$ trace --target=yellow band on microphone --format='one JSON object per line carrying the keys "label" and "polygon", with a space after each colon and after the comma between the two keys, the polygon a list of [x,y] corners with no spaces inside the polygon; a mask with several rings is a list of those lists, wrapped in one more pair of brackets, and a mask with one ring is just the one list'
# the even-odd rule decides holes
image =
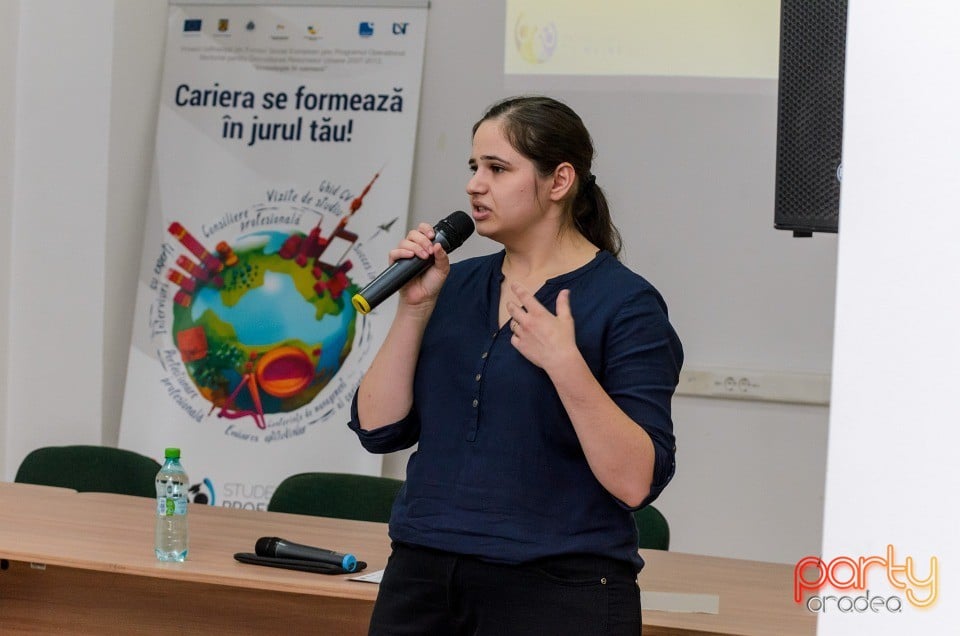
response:
{"label": "yellow band on microphone", "polygon": [[371,307],[365,298],[358,293],[352,297],[352,304],[357,311],[361,314],[367,314],[371,311]]}

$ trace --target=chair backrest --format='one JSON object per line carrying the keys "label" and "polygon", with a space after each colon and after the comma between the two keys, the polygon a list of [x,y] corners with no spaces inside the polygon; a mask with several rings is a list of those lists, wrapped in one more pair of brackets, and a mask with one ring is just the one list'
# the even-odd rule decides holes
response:
{"label": "chair backrest", "polygon": [[110,447],[87,445],[72,445],[55,447],[44,447],[34,450],[24,458],[19,467],[14,481],[19,482],[70,488],[80,491],[106,492],[149,497],[156,497],[155,476],[162,466],[157,461],[132,451]]}
{"label": "chair backrest", "polygon": [[268,510],[273,511],[367,521],[388,522],[392,505],[403,482],[393,478],[337,473],[309,472],[291,476],[283,480],[276,488],[268,504]]}
{"label": "chair backrest", "polygon": [[663,514],[651,504],[634,512],[633,516],[638,529],[638,548],[669,550],[670,534],[669,525]]}

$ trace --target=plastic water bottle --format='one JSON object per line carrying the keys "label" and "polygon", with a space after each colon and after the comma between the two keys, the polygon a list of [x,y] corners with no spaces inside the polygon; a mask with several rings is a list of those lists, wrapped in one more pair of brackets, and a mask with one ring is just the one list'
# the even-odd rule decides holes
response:
{"label": "plastic water bottle", "polygon": [[189,485],[189,479],[180,462],[180,448],[165,448],[165,462],[156,477],[157,511],[155,534],[155,553],[158,560],[182,562],[186,559],[188,551],[187,493]]}

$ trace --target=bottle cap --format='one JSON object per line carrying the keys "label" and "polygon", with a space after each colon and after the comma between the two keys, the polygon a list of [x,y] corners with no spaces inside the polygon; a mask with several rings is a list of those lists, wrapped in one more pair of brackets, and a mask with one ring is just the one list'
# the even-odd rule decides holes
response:
{"label": "bottle cap", "polygon": [[165,449],[165,459],[179,459],[181,455],[180,448],[172,447]]}

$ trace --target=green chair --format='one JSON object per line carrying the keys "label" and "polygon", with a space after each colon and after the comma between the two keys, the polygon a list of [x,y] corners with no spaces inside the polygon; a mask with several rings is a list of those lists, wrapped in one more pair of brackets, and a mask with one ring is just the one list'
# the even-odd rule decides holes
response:
{"label": "green chair", "polygon": [[403,481],[391,478],[339,473],[310,472],[291,476],[283,480],[276,488],[268,504],[268,511],[281,512],[366,521],[388,522],[392,506]]}
{"label": "green chair", "polygon": [[632,513],[638,529],[638,548],[665,550],[669,549],[670,534],[668,522],[661,512],[650,504]]}
{"label": "green chair", "polygon": [[132,451],[104,446],[82,445],[43,447],[30,452],[22,461],[15,477],[15,482],[64,487],[80,491],[104,492],[151,497],[156,497],[155,478],[162,465],[155,460]]}

